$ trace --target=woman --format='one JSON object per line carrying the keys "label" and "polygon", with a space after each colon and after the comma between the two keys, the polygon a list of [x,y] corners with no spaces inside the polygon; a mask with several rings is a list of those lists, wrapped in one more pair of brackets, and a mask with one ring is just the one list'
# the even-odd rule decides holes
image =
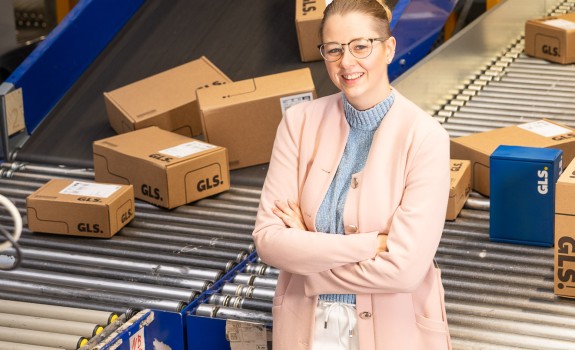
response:
{"label": "woman", "polygon": [[387,7],[374,0],[335,0],[326,7],[320,32],[323,43],[320,47],[329,77],[342,92],[291,107],[279,126],[253,234],[258,253],[263,261],[281,270],[273,303],[273,350],[318,349],[434,350],[451,348],[445,313],[443,290],[439,273],[433,262],[443,229],[449,190],[449,138],[445,130],[431,117],[390,86],[386,68],[393,58],[396,43],[390,32],[391,13]]}

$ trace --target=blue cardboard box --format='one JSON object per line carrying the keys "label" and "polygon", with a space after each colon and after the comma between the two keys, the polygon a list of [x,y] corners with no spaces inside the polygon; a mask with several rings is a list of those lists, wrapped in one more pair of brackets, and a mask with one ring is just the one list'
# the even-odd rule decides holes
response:
{"label": "blue cardboard box", "polygon": [[489,232],[491,241],[551,247],[554,243],[555,188],[562,169],[562,149],[501,145],[490,155],[490,227]]}

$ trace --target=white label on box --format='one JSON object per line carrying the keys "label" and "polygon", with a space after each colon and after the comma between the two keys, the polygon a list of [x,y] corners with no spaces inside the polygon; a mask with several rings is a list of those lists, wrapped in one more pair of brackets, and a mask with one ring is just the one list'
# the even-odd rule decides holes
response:
{"label": "white label on box", "polygon": [[518,127],[545,137],[552,137],[572,132],[572,130],[564,128],[555,124],[544,121],[537,121],[535,122],[527,123],[518,125]]}
{"label": "white label on box", "polygon": [[307,92],[309,93],[298,94],[298,95],[287,96],[280,98],[281,107],[282,109],[282,116],[285,117],[285,111],[290,107],[294,105],[302,102],[309,101],[313,100],[313,96],[311,92]]}
{"label": "white label on box", "polygon": [[103,184],[84,182],[79,181],[75,181],[58,193],[62,194],[75,195],[93,197],[104,198],[108,198],[122,187],[118,185]]}
{"label": "white label on box", "polygon": [[158,152],[165,154],[178,158],[182,158],[197,153],[207,150],[215,148],[216,146],[209,144],[204,143],[197,141],[193,141],[188,143],[183,144],[167,149],[161,150]]}
{"label": "white label on box", "polygon": [[267,338],[266,327],[263,325],[247,322],[243,322],[231,320],[226,320],[226,337],[230,344],[230,350],[267,350]]}
{"label": "white label on box", "polygon": [[146,349],[145,338],[144,329],[146,328],[140,328],[137,332],[130,337],[130,350],[144,350]]}
{"label": "white label on box", "polygon": [[541,22],[544,24],[555,27],[567,30],[570,30],[575,29],[575,22],[570,21],[563,19],[550,19],[552,20],[548,20]]}
{"label": "white label on box", "polygon": [[334,0],[325,0],[326,6],[326,7]]}

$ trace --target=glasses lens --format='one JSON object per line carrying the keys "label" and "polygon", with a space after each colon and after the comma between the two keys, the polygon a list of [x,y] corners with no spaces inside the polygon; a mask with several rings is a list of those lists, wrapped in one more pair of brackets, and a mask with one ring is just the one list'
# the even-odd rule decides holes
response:
{"label": "glasses lens", "polygon": [[340,44],[336,43],[325,43],[327,44],[323,44],[320,48],[320,52],[324,59],[331,62],[332,61],[336,61],[342,56],[343,52],[343,48]]}
{"label": "glasses lens", "polygon": [[370,40],[366,39],[357,39],[350,42],[349,47],[352,54],[357,58],[365,58],[371,54],[372,48],[372,44]]}

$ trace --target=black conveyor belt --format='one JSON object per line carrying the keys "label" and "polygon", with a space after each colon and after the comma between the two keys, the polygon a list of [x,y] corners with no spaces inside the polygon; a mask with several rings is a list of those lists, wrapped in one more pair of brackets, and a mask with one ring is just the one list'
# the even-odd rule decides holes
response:
{"label": "black conveyor belt", "polygon": [[86,167],[92,167],[92,142],[115,134],[114,130],[109,126],[104,104],[103,93],[198,58],[204,55],[234,81],[306,67],[311,69],[318,96],[324,96],[337,91],[326,74],[323,62],[301,63],[295,26],[295,7],[293,1],[273,0],[216,0],[207,2],[181,0],[177,1],[146,1],[138,12],[87,70],[34,132],[22,149],[17,152],[15,160]]}

